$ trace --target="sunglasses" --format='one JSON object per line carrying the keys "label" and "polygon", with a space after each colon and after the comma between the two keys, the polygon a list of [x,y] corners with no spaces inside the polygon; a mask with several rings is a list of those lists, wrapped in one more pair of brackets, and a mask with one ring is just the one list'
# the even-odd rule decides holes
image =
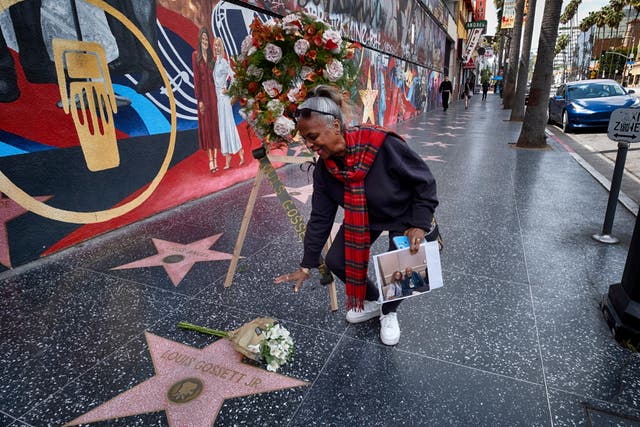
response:
{"label": "sunglasses", "polygon": [[293,115],[293,119],[296,124],[297,124],[297,120],[300,118],[306,119],[310,117],[312,112],[313,114],[314,112],[319,114],[331,116],[337,119],[337,118],[334,114],[317,110],[309,108],[304,108],[300,109],[296,109]]}

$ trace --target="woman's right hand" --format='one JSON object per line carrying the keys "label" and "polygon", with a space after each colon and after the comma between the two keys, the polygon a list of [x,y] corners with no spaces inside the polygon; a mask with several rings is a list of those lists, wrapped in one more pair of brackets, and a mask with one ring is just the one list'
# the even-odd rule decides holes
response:
{"label": "woman's right hand", "polygon": [[204,103],[201,100],[198,104],[198,107],[201,113],[203,113],[205,109]]}
{"label": "woman's right hand", "polygon": [[295,282],[293,290],[294,290],[294,293],[298,293],[301,287],[303,282],[310,277],[310,272],[306,269],[301,268],[293,272],[279,276],[274,279],[274,283],[279,284],[281,283],[294,281]]}

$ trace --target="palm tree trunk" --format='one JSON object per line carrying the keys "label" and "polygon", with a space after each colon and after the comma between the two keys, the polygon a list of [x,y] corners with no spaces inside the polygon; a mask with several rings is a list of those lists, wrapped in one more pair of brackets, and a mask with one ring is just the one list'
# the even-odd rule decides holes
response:
{"label": "palm tree trunk", "polygon": [[513,100],[515,93],[516,81],[518,69],[518,60],[520,52],[520,45],[522,30],[522,26],[524,7],[524,0],[516,0],[515,7],[515,17],[510,49],[509,54],[509,64],[506,78],[503,102],[504,109],[508,109],[512,108]]}
{"label": "palm tree trunk", "polygon": [[529,63],[533,29],[535,16],[536,0],[529,0],[527,20],[525,26],[522,50],[521,49],[520,62],[517,77],[516,91],[512,107],[510,121],[522,121],[524,117],[525,106],[526,86],[528,78]]}
{"label": "palm tree trunk", "polygon": [[553,61],[560,17],[563,2],[559,0],[545,0],[545,7],[542,22],[536,62],[533,75],[528,106],[526,110],[523,125],[516,146],[522,148],[547,148],[545,132],[550,88],[553,81]]}

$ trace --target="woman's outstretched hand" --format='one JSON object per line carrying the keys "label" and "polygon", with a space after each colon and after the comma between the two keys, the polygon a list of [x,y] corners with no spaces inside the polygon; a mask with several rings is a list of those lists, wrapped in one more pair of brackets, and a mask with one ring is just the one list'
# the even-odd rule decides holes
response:
{"label": "woman's outstretched hand", "polygon": [[303,282],[311,276],[307,269],[303,270],[302,268],[290,273],[279,276],[274,279],[274,283],[279,284],[281,283],[294,281],[295,282],[293,290],[294,290],[294,293],[298,293],[301,287]]}
{"label": "woman's outstretched hand", "polygon": [[424,242],[425,234],[425,230],[418,228],[413,227],[406,230],[403,234],[409,239],[410,247],[410,253],[415,254],[419,249],[420,245]]}

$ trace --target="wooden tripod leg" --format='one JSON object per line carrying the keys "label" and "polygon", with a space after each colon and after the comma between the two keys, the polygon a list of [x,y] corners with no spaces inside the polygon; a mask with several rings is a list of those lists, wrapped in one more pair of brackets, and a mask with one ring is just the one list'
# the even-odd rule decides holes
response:
{"label": "wooden tripod leg", "polygon": [[[332,280],[331,283],[326,285],[328,291],[330,306],[331,311],[337,311],[338,309],[337,293],[336,290],[335,280]],[[325,253],[328,252],[332,242],[331,236],[327,241],[325,245]]]}
{"label": "wooden tripod leg", "polygon": [[263,173],[261,168],[258,168],[253,187],[245,211],[231,261],[224,283],[224,287],[229,287],[231,286],[245,238],[250,220],[252,216],[260,186],[262,181]]}

